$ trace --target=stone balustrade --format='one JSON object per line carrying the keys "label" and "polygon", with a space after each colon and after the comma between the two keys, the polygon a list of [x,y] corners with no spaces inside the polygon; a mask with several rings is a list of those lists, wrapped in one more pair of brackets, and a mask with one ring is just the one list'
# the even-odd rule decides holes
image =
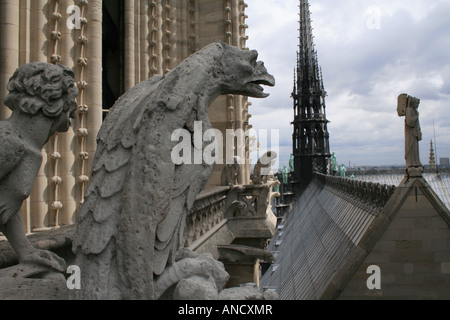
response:
{"label": "stone balustrade", "polygon": [[273,183],[257,185],[239,185],[231,187],[218,187],[200,194],[197,198],[193,208],[187,217],[186,221],[184,247],[194,249],[199,244],[203,242],[223,225],[227,224],[236,238],[261,238],[265,241],[273,236],[276,226],[276,218],[271,209],[271,204],[272,197],[278,195],[272,188],[279,182],[273,181]]}
{"label": "stone balustrade", "polygon": [[215,228],[215,227],[224,222],[226,200],[229,187],[217,187],[207,192],[201,193],[197,198],[192,210],[189,213],[186,220],[185,236],[184,247],[189,247],[203,236]]}
{"label": "stone balustrade", "polygon": [[[265,227],[267,220],[273,220],[270,205],[270,200],[273,195],[273,185],[259,185],[237,186],[230,189],[228,186],[215,188],[201,193],[197,198],[192,209],[188,214],[185,227],[184,242],[184,247],[190,247],[196,242],[200,243],[205,240],[205,235],[211,234],[230,220],[235,220],[235,224],[240,233],[245,233],[246,227],[245,221],[249,222],[250,230],[258,226],[265,230],[264,235],[271,227],[271,223]],[[54,234],[64,233],[64,230],[70,230],[69,238],[71,238],[75,225],[61,229],[43,231],[38,238],[52,237],[53,232]],[[6,248],[11,249],[5,242]],[[266,236],[270,238],[270,232]]]}
{"label": "stone balustrade", "polygon": [[345,197],[357,206],[362,207],[376,214],[380,212],[395,191],[396,187],[377,183],[367,182],[335,176],[316,174],[316,176],[321,182],[325,184],[325,188],[337,193],[341,196]]}

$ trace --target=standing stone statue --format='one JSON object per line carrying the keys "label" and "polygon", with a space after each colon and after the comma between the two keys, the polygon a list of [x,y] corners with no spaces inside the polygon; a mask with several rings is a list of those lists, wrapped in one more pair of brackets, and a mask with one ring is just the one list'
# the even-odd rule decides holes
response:
{"label": "standing stone statue", "polygon": [[336,175],[338,171],[337,160],[335,153],[334,151],[331,156],[331,173],[332,175]]}
{"label": "standing stone statue", "polygon": [[278,184],[274,184],[273,188],[273,192],[278,193],[279,191],[279,186],[281,183],[279,181],[278,176],[275,176],[275,180],[277,183]]}
{"label": "standing stone statue", "polygon": [[288,171],[286,166],[283,166],[282,173],[282,180],[283,184],[287,184],[288,182]]}
{"label": "standing stone statue", "polygon": [[[263,62],[257,61],[257,52],[233,47],[221,42],[211,44],[189,57],[164,76],[156,76],[137,85],[122,96],[111,110],[100,130],[97,140],[97,150],[93,161],[90,182],[80,214],[73,242],[73,250],[77,257],[77,264],[81,270],[81,290],[77,290],[77,299],[159,299],[168,287],[164,284],[174,285],[174,281],[164,280],[168,274],[180,275],[176,268],[181,268],[186,277],[195,277],[196,269],[186,270],[181,266],[184,259],[193,259],[200,264],[198,269],[208,274],[210,262],[177,254],[184,243],[184,232],[187,214],[192,208],[197,196],[210,178],[215,164],[177,164],[172,157],[172,152],[178,142],[170,139],[175,130],[189,131],[195,139],[194,122],[201,121],[204,132],[212,128],[208,115],[208,107],[220,94],[239,94],[262,99],[268,96],[261,85],[273,86],[276,80],[268,74]],[[206,148],[200,145],[196,149]]]}
{"label": "standing stone statue", "polygon": [[294,173],[295,166],[294,165],[294,155],[292,154],[290,154],[289,163],[289,171],[292,173]]}
{"label": "standing stone statue", "polygon": [[346,177],[346,168],[344,164],[343,163],[340,167],[340,176],[344,178]]}
{"label": "standing stone statue", "polygon": [[19,262],[47,266],[58,271],[64,271],[65,263],[63,259],[48,251],[36,249],[31,245],[24,232],[24,225],[19,211],[23,201],[29,196],[36,176],[40,168],[42,160],[41,150],[44,145],[55,132],[66,132],[69,128],[77,106],[76,101],[78,90],[74,84],[74,75],[71,69],[63,66],[44,63],[29,63],[18,68],[10,80],[7,87],[9,93],[4,102],[12,111],[12,115],[6,120],[0,121],[0,230],[6,237],[17,254]]}
{"label": "standing stone statue", "polygon": [[423,171],[423,167],[420,161],[419,150],[419,143],[422,139],[422,134],[419,121],[419,115],[418,108],[420,103],[420,99],[402,93],[398,98],[398,105],[397,110],[399,116],[405,116],[405,151],[406,169],[409,176],[421,176]]}

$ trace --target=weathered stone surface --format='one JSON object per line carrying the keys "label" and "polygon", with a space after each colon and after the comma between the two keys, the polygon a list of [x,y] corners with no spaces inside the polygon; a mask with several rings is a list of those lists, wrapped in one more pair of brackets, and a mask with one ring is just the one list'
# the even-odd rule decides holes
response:
{"label": "weathered stone surface", "polygon": [[[160,298],[169,288],[182,282],[177,291],[177,297],[185,297],[184,293],[186,290],[190,290],[186,284],[198,283],[196,286],[200,292],[204,285],[205,293],[199,293],[199,295],[210,295],[211,290],[220,291],[226,284],[229,278],[228,274],[225,270],[223,263],[216,260],[210,253],[198,254],[188,250],[184,249],[179,251],[176,262],[171,266],[166,269],[156,282],[155,286],[156,290],[155,294],[155,298]],[[190,280],[186,282],[181,281],[189,278]],[[213,285],[208,284],[213,280]]]}
{"label": "weathered stone surface", "polygon": [[262,259],[268,262],[272,262],[274,259],[273,253],[265,249],[256,248],[247,246],[239,245],[222,245],[218,247],[221,259],[230,262],[234,262],[250,260],[257,259]]}
{"label": "weathered stone surface", "polygon": [[75,99],[78,94],[78,90],[74,85],[74,75],[71,69],[60,65],[54,65],[46,63],[30,63],[19,67],[9,81],[7,89],[9,93],[5,100],[5,104],[13,111],[11,117],[0,122],[0,148],[2,152],[0,156],[0,230],[5,235],[17,254],[19,262],[43,265],[59,271],[63,271],[66,263],[54,253],[33,247],[25,236],[23,222],[19,212],[22,202],[30,195],[33,184],[42,162],[41,150],[44,145],[55,132],[66,132],[70,126],[70,120],[73,116],[77,106]]}
{"label": "weathered stone surface", "polygon": [[40,266],[36,264],[21,264],[7,268],[0,269],[0,300],[65,300],[69,298],[69,291],[66,285],[66,280],[63,274],[54,272],[45,266]]}
{"label": "weathered stone surface", "polygon": [[193,276],[186,279],[182,279],[177,285],[173,295],[174,300],[217,300],[219,296],[217,288],[214,279],[211,277],[207,278],[199,276]]}
{"label": "weathered stone surface", "polygon": [[200,121],[203,132],[212,128],[207,113],[208,106],[221,94],[239,94],[259,98],[267,97],[260,84],[274,86],[274,78],[268,74],[262,62],[257,62],[257,52],[238,49],[218,41],[206,47],[181,63],[163,77],[154,77],[137,85],[120,98],[107,117],[98,135],[98,144],[89,185],[78,223],[73,245],[82,274],[82,289],[79,295],[80,299],[155,299],[154,275],[160,275],[175,262],[176,253],[182,241],[187,212],[191,209],[196,198],[208,180],[215,165],[204,163],[189,165],[175,162],[171,154],[178,141],[170,140],[176,129],[191,132],[198,149],[205,148],[197,145],[196,126]]}
{"label": "weathered stone surface", "polygon": [[280,300],[276,292],[268,290],[263,293],[259,290],[255,284],[250,283],[241,286],[241,287],[232,288],[226,289],[221,292],[219,296],[219,300]]}
{"label": "weathered stone surface", "polygon": [[0,300],[69,300],[69,290],[67,289],[66,282],[63,276],[59,273],[59,279],[38,279],[16,278],[0,278],[0,286],[3,290],[0,290]]}

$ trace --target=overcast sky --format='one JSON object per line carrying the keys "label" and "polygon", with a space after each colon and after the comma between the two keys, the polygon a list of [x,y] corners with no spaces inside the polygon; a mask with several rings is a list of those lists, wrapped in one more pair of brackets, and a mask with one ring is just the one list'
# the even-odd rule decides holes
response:
{"label": "overcast sky", "polygon": [[[310,0],[313,32],[319,63],[323,70],[325,88],[328,94],[326,101],[331,151],[336,153],[338,162],[357,166],[368,165],[404,165],[404,118],[400,118],[396,111],[398,94],[407,93],[422,100],[419,109],[423,139],[420,143],[421,160],[424,165],[429,163],[430,140],[436,136],[437,157],[450,157],[450,0]],[[298,0],[247,0],[248,47],[259,51],[259,59],[264,61],[268,71],[276,77],[277,87],[264,89],[272,95],[266,99],[251,99],[250,113],[254,116],[249,120],[255,129],[280,129],[280,166],[286,165],[292,149],[292,135],[293,103],[290,97],[293,87],[293,71],[296,64],[296,54],[298,42]]]}

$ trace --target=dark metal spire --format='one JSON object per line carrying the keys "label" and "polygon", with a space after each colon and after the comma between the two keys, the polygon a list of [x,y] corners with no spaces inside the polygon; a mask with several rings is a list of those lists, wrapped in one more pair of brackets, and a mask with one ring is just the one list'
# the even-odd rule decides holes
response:
{"label": "dark metal spire", "polygon": [[318,64],[318,55],[313,40],[310,6],[307,0],[300,0],[299,25],[299,50],[297,53],[297,66],[295,74],[296,79],[292,96],[294,100],[294,120],[293,149],[295,170],[294,171],[294,178],[302,190],[312,179],[314,172],[318,172],[324,174],[328,173],[328,165],[330,156],[329,143],[329,137],[327,126],[325,98],[327,94],[324,88],[322,71]]}

